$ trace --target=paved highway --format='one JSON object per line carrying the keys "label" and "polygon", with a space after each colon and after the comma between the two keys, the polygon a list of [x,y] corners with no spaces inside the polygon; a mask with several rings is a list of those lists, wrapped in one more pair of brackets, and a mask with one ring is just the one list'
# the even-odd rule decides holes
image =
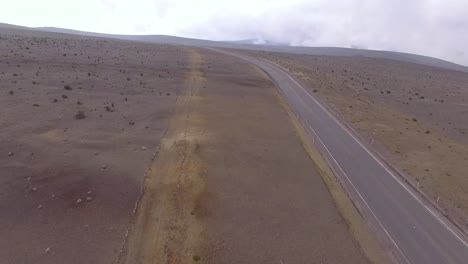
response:
{"label": "paved highway", "polygon": [[341,179],[363,207],[370,220],[379,228],[392,246],[392,250],[400,263],[423,264],[468,264],[468,246],[462,233],[443,217],[434,207],[427,203],[410,187],[402,180],[398,174],[383,162],[329,111],[306,89],[289,75],[286,70],[270,62],[239,54],[223,51],[222,52],[245,60],[257,66],[267,73],[275,83],[286,100],[301,120],[304,126],[313,137]]}

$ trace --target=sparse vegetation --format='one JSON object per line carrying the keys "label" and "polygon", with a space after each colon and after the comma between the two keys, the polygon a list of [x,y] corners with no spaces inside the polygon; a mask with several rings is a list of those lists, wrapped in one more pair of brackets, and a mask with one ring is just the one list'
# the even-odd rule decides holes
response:
{"label": "sparse vegetation", "polygon": [[80,110],[75,114],[75,119],[79,120],[82,119],[86,118],[86,116],[84,112]]}
{"label": "sparse vegetation", "polygon": [[196,255],[195,254],[192,258],[192,260],[197,262],[201,260],[200,256]]}

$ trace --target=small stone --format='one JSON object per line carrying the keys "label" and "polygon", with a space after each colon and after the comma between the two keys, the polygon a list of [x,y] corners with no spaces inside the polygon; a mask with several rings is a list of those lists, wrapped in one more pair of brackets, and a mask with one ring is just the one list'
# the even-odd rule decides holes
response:
{"label": "small stone", "polygon": [[147,147],[141,147],[142,150],[147,150]]}
{"label": "small stone", "polygon": [[46,253],[49,253],[51,249],[50,247],[47,247],[45,250]]}
{"label": "small stone", "polygon": [[42,209],[44,207],[42,205],[38,205],[37,208],[38,209]]}
{"label": "small stone", "polygon": [[102,167],[102,170],[106,170],[107,169],[107,165],[102,165],[101,169]]}
{"label": "small stone", "polygon": [[31,187],[31,191],[35,192],[39,189],[37,187],[33,187],[32,189]]}
{"label": "small stone", "polygon": [[93,199],[93,197],[91,196],[87,196],[86,199],[87,202],[91,202]]}
{"label": "small stone", "polygon": [[76,201],[77,204],[80,204],[84,201],[80,198],[78,198]]}
{"label": "small stone", "polygon": [[12,152],[8,152],[8,156],[13,156],[15,154]]}
{"label": "small stone", "polygon": [[56,195],[55,194],[51,194],[52,199],[53,198],[56,198]]}
{"label": "small stone", "polygon": [[88,191],[87,194],[90,195],[94,193],[92,191]]}
{"label": "small stone", "polygon": [[97,152],[94,153],[95,157],[96,156],[100,154]]}

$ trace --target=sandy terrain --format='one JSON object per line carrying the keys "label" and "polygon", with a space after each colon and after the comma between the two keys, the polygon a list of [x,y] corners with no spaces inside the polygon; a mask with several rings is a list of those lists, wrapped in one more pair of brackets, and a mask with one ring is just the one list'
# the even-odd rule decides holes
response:
{"label": "sandy terrain", "polygon": [[[1,178],[0,187],[0,254],[2,263],[110,263],[116,259],[122,246],[129,222],[141,189],[145,170],[151,162],[160,140],[167,128],[168,120],[174,109],[177,96],[183,89],[184,64],[187,59],[182,49],[175,47],[138,44],[126,42],[92,39],[69,39],[52,34],[49,38],[16,36],[11,35],[12,31],[0,31],[0,94],[0,147],[2,151],[0,161]],[[76,114],[81,111],[85,114],[82,119]]]}
{"label": "sandy terrain", "polygon": [[374,146],[392,164],[407,176],[410,182],[430,198],[447,214],[463,228],[468,227],[468,181],[466,177],[466,165],[468,161],[468,74],[466,73],[388,60],[352,57],[300,56],[296,55],[262,52],[255,55],[274,61],[287,68],[354,129],[370,144]]}
{"label": "sandy terrain", "polygon": [[[311,160],[272,83],[256,68],[236,59],[209,51],[192,48],[139,43],[8,29],[1,29],[0,34],[0,126],[0,148],[4,151],[0,160],[2,176],[0,184],[0,255],[5,263],[192,263],[357,263],[368,263],[367,254],[353,236],[355,231],[341,215],[317,165]],[[335,198],[337,190],[331,190]]]}

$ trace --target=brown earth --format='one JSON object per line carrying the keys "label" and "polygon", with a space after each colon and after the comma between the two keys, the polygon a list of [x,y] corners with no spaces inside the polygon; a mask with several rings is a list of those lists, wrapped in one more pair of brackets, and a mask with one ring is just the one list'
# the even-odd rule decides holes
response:
{"label": "brown earth", "polygon": [[[191,263],[200,258],[200,263],[367,263],[369,255],[356,241],[354,225],[342,217],[321,175],[322,170],[310,158],[271,81],[256,68],[236,59],[209,51],[183,47],[148,44],[17,30],[1,30],[0,35],[0,125],[0,147],[4,152],[0,162],[2,175],[0,187],[0,257],[6,263]],[[333,188],[332,193],[336,199],[338,190]]]}
{"label": "brown earth", "polygon": [[468,227],[468,179],[466,175],[468,160],[468,73],[388,60],[357,57],[336,57],[299,55],[261,52],[252,54],[273,61],[285,67],[333,110],[362,137],[408,178],[410,182],[431,199],[453,220],[462,228]]}
{"label": "brown earth", "polygon": [[[116,259],[123,244],[128,225],[142,186],[145,170],[152,160],[160,141],[166,130],[178,95],[184,88],[184,74],[187,57],[183,49],[173,46],[161,46],[90,38],[82,39],[53,34],[44,39],[39,33],[25,37],[22,31],[2,31],[0,45],[0,126],[0,168],[2,176],[0,180],[0,249],[1,263],[110,263]],[[85,117],[81,120],[76,118],[77,111],[83,111]]]}

